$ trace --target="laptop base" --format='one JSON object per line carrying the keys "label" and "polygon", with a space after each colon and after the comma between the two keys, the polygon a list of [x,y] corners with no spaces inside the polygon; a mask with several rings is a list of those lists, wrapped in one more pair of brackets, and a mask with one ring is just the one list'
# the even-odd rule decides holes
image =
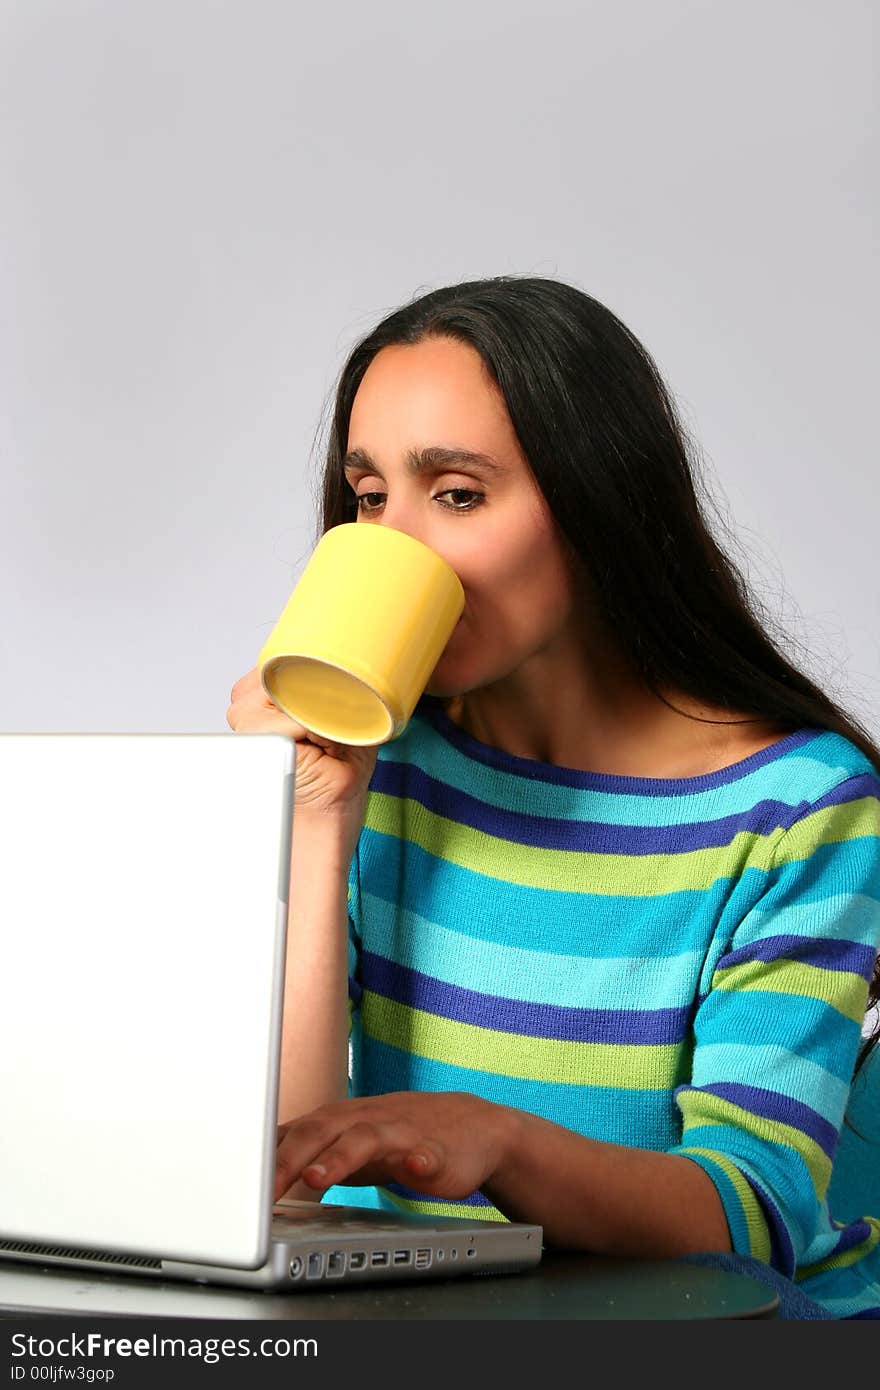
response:
{"label": "laptop base", "polygon": [[246,1269],[107,1252],[0,1241],[0,1258],[24,1262],[193,1282],[296,1292],[322,1288],[344,1279],[349,1288],[354,1285],[483,1274],[512,1273],[538,1265],[542,1252],[542,1229],[538,1226],[431,1216],[309,1202],[285,1201],[274,1206],[269,1258],[261,1267]]}

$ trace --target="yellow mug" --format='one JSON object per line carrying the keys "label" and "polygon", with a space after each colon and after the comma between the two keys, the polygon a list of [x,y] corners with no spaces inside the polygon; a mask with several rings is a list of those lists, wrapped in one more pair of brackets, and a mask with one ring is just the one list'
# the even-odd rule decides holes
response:
{"label": "yellow mug", "polygon": [[407,534],[385,526],[353,522],[337,525],[322,535],[257,660],[263,688],[279,709],[313,733],[347,745],[377,745],[402,734],[464,608],[464,590],[454,570],[432,549]]}

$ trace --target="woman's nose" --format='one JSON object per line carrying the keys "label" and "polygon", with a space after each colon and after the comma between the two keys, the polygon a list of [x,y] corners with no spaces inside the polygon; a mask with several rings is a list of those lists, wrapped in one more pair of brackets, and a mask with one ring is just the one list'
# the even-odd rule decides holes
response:
{"label": "woman's nose", "polygon": [[431,545],[428,526],[425,519],[417,515],[416,510],[403,504],[391,504],[387,501],[378,520],[378,524],[403,532],[427,545]]}

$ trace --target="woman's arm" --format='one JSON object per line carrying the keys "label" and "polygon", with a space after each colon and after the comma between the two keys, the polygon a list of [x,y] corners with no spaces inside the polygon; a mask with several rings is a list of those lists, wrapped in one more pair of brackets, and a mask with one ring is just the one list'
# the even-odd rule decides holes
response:
{"label": "woman's arm", "polygon": [[345,1101],[319,1109],[287,1126],[279,1149],[276,1190],[280,1194],[294,1179],[304,1179],[304,1186],[321,1191],[336,1183],[372,1184],[393,1181],[417,1188],[421,1195],[463,1199],[479,1188],[508,1218],[542,1225],[546,1244],[618,1255],[662,1258],[699,1250],[732,1248],[721,1202],[710,1176],[687,1158],[593,1141],[541,1118],[464,1093],[401,1093]]}
{"label": "woman's arm", "polygon": [[280,1124],[325,1104],[347,1096],[349,1018],[348,995],[348,930],[347,887],[353,832],[346,822],[324,813],[295,808],[291,854],[291,895],[288,919],[278,1116]]}
{"label": "woman's arm", "polygon": [[541,1223],[546,1245],[643,1258],[666,1258],[697,1251],[730,1251],[731,1244],[724,1210],[715,1185],[699,1166],[682,1157],[590,1140],[531,1114],[511,1112],[512,1138],[497,1169],[481,1189],[509,1219]]}

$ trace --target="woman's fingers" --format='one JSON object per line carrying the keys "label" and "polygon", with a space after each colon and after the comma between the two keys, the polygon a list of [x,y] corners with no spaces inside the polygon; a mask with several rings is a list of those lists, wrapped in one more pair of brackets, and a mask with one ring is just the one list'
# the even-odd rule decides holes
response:
{"label": "woman's fingers", "polygon": [[289,1126],[279,1145],[276,1157],[276,1193],[283,1191],[299,1178],[315,1190],[321,1190],[350,1178],[366,1183],[380,1181],[394,1175],[404,1180],[417,1174],[428,1174],[439,1166],[437,1147],[421,1139],[409,1124],[356,1121],[332,1134],[322,1125]]}
{"label": "woman's fingers", "polygon": [[230,703],[226,712],[227,725],[236,732],[282,733],[297,740],[309,736],[304,727],[279,710],[262,687],[258,668],[254,668],[235,682],[230,692]]}
{"label": "woman's fingers", "polygon": [[416,1187],[423,1192],[452,1199],[465,1198],[491,1177],[514,1141],[508,1110],[466,1093],[389,1093],[379,1096],[347,1099],[321,1108],[288,1124],[279,1133],[276,1192],[280,1193],[297,1180],[318,1191],[339,1183],[382,1185],[391,1180]]}
{"label": "woman's fingers", "polygon": [[291,1155],[294,1165],[293,1180],[300,1177],[310,1186],[317,1188],[326,1187],[337,1183],[368,1164],[386,1158],[389,1153],[399,1153],[407,1148],[407,1137],[412,1143],[412,1137],[402,1135],[399,1126],[378,1124],[374,1122],[359,1122],[351,1125],[327,1143],[305,1145],[298,1138],[294,1138],[295,1152]]}
{"label": "woman's fingers", "polygon": [[428,1141],[422,1141],[408,1153],[402,1156],[401,1162],[405,1171],[411,1176],[416,1176],[424,1178],[435,1176],[442,1169],[444,1160],[442,1152],[439,1145]]}
{"label": "woman's fingers", "polygon": [[365,1135],[363,1144],[336,1145],[330,1150],[320,1155],[303,1169],[302,1180],[310,1187],[322,1191],[335,1184],[370,1185],[394,1181],[409,1184],[417,1182],[427,1185],[442,1169],[442,1158],[434,1145],[419,1141],[409,1146],[400,1147],[398,1135],[372,1135],[372,1143]]}
{"label": "woman's fingers", "polygon": [[230,693],[230,700],[234,702],[238,698],[257,688],[261,688],[260,668],[256,666],[235,681]]}

